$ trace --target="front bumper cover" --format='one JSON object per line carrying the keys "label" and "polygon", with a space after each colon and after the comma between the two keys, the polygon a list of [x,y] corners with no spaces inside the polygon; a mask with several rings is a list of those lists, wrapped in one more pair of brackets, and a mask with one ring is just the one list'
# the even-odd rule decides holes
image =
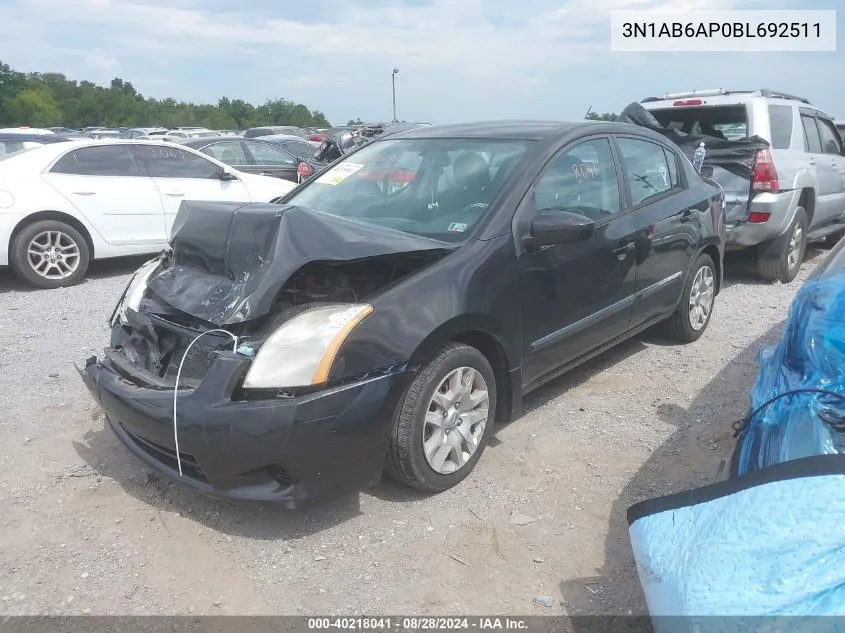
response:
{"label": "front bumper cover", "polygon": [[373,485],[380,480],[393,414],[410,378],[410,371],[391,373],[297,397],[245,401],[232,398],[249,365],[250,359],[231,353],[221,353],[197,389],[180,389],[177,401],[177,420],[183,475],[179,476],[173,433],[173,390],[138,386],[125,370],[105,358],[92,357],[78,370],[89,391],[104,410],[110,427],[129,450],[153,469],[204,494],[220,498],[283,502],[289,507]]}

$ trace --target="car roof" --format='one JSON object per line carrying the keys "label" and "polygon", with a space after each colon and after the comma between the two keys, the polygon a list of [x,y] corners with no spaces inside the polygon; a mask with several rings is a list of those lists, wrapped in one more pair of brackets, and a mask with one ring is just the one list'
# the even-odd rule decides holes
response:
{"label": "car roof", "polygon": [[[128,145],[151,145],[146,141],[131,139],[85,139],[70,139],[65,142],[47,144],[21,152],[15,164],[21,164],[24,160],[43,165],[49,164],[54,160],[65,153],[79,148],[101,146]],[[186,145],[182,143],[178,144],[162,141],[156,141],[152,144],[156,147],[171,147],[175,149],[182,149]],[[205,156],[206,159],[214,161],[213,157]],[[8,165],[8,161],[4,161],[2,165]]]}
{"label": "car roof", "polygon": [[567,134],[579,128],[600,128],[615,125],[625,125],[586,121],[581,122],[544,120],[502,120],[496,121],[441,125],[422,126],[389,134],[389,139],[410,138],[420,139],[425,138],[484,138],[536,140],[552,140]]}

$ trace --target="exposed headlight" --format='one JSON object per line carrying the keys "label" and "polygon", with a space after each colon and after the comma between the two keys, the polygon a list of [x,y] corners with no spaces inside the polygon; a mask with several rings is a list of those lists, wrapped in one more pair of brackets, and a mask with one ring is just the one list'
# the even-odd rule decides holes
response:
{"label": "exposed headlight", "polygon": [[281,325],[261,346],[244,380],[244,388],[268,389],[297,387],[322,384],[327,381],[329,372],[339,349],[351,331],[373,311],[373,307],[366,304],[338,304],[312,308],[298,315]]}
{"label": "exposed headlight", "polygon": [[126,321],[125,315],[128,307],[137,312],[147,286],[147,282],[152,275],[159,267],[161,260],[157,258],[147,262],[134,273],[115,309],[110,320],[110,325],[114,326],[118,320],[125,325]]}

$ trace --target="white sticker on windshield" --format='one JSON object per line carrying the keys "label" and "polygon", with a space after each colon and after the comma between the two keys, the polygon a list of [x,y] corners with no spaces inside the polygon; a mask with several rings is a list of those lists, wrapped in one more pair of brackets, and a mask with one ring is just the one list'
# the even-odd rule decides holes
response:
{"label": "white sticker on windshield", "polygon": [[466,231],[469,225],[466,223],[451,223],[448,228],[448,232],[462,232]]}
{"label": "white sticker on windshield", "polygon": [[324,184],[337,185],[365,166],[363,164],[349,163],[342,163],[329,170],[324,174],[317,178],[316,182]]}

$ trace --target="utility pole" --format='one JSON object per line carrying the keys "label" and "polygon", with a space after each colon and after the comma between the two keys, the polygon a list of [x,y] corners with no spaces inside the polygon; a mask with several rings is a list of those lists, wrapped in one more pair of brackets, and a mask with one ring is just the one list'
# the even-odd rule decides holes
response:
{"label": "utility pole", "polygon": [[392,73],[392,82],[393,104],[393,122],[398,122],[396,111],[396,92],[395,79],[396,75],[400,70],[394,66]]}

